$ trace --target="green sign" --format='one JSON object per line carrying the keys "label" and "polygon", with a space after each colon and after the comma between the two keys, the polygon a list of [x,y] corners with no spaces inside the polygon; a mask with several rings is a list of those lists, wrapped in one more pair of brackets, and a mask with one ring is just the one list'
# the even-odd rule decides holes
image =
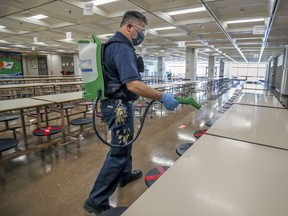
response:
{"label": "green sign", "polygon": [[1,76],[5,75],[10,76],[21,76],[23,75],[22,62],[22,55],[21,53],[13,52],[8,52],[0,51],[0,74]]}

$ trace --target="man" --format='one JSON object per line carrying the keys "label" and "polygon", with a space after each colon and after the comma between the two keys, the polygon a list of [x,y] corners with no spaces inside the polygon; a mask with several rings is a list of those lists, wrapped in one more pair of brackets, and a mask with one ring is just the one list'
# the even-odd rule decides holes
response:
{"label": "man", "polygon": [[[103,58],[105,82],[105,98],[101,102],[101,110],[103,118],[111,131],[111,143],[115,145],[122,145],[132,140],[134,132],[134,111],[132,102],[136,100],[140,96],[163,102],[165,106],[168,110],[173,110],[179,105],[173,95],[165,94],[154,89],[141,82],[141,78],[137,66],[138,60],[134,47],[142,43],[147,32],[145,28],[147,24],[147,18],[139,12],[135,11],[127,11],[124,15],[119,30],[105,45]],[[114,192],[118,186],[123,187],[132,181],[139,179],[142,175],[142,171],[138,169],[132,171],[132,158],[131,156],[132,144],[125,147],[119,148],[115,147],[111,147],[109,152],[92,189],[87,200],[84,203],[83,207],[87,212],[98,214],[111,208],[109,204],[109,198]]]}

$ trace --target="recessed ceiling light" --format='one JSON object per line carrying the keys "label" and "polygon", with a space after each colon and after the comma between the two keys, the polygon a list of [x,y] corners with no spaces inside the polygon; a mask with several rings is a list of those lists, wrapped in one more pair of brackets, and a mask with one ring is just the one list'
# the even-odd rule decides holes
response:
{"label": "recessed ceiling light", "polygon": [[167,14],[172,16],[175,15],[185,14],[190,13],[192,13],[204,11],[207,9],[204,7],[200,7],[198,8],[194,8],[181,10],[169,12],[167,12]]}
{"label": "recessed ceiling light", "polygon": [[48,17],[48,16],[40,14],[37,15],[29,17],[32,19],[37,19],[38,20],[43,19]]}
{"label": "recessed ceiling light", "polygon": [[119,0],[97,0],[90,2],[94,4],[94,6],[104,5],[103,4],[111,3]]}
{"label": "recessed ceiling light", "polygon": [[266,20],[263,18],[259,18],[255,19],[249,19],[239,20],[235,20],[227,21],[227,24],[232,24],[241,23],[256,22],[260,22]]}
{"label": "recessed ceiling light", "polygon": [[176,29],[176,27],[172,26],[171,27],[167,27],[153,28],[152,30],[156,31],[165,30]]}

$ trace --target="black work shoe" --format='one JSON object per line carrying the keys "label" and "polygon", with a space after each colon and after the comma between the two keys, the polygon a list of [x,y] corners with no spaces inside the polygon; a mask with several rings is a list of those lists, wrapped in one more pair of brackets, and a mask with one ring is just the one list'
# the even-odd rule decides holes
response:
{"label": "black work shoe", "polygon": [[119,187],[123,187],[129,183],[140,178],[142,175],[142,171],[139,169],[134,169],[136,170],[132,170],[128,178],[123,181],[120,182]]}
{"label": "black work shoe", "polygon": [[100,206],[96,206],[89,198],[84,202],[83,207],[86,211],[90,213],[94,213],[96,216],[101,214],[103,212],[112,208],[110,205]]}

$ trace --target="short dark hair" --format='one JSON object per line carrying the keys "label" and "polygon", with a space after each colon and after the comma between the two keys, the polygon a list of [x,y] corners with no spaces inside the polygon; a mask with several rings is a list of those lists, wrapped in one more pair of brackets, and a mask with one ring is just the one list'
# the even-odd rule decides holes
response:
{"label": "short dark hair", "polygon": [[138,21],[143,21],[145,24],[146,26],[148,23],[148,21],[146,17],[141,13],[137,11],[127,11],[124,15],[122,20],[120,26],[121,27],[128,23],[134,23]]}

